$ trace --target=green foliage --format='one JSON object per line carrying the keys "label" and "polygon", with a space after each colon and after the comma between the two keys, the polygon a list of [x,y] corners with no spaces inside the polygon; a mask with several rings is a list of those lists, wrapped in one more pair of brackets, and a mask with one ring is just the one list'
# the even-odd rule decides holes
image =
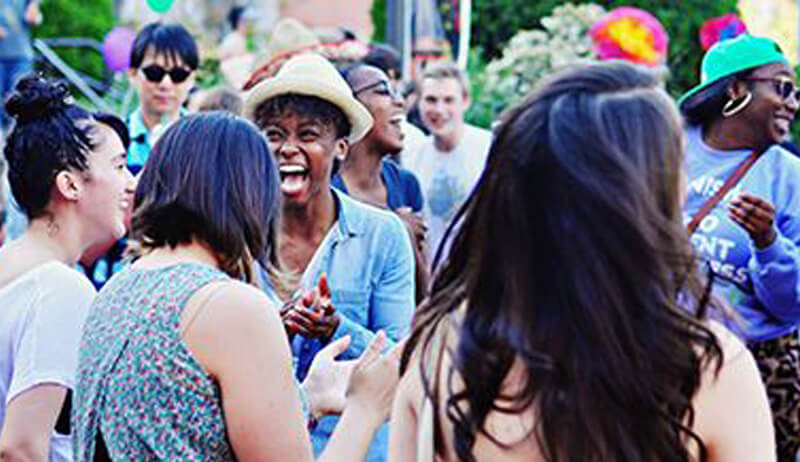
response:
{"label": "green foliage", "polygon": [[556,69],[571,65],[592,61],[595,57],[588,30],[607,13],[602,7],[596,4],[573,5],[568,3],[554,8],[552,14],[541,19],[542,29],[519,32],[511,38],[504,49],[500,58],[494,59],[484,66],[481,73],[471,72],[472,84],[480,89],[473,89],[473,105],[475,112],[470,111],[467,115],[471,122],[483,126],[489,124],[506,108],[514,105],[523,99],[541,80],[549,75]]}
{"label": "green foliage", "polygon": [[373,0],[370,12],[373,28],[372,42],[384,42],[386,39],[386,34],[387,14],[386,10],[387,6],[387,0]]}
{"label": "green foliage", "polygon": [[[668,65],[671,76],[667,87],[673,95],[678,96],[697,83],[699,79],[699,67],[703,52],[699,42],[699,29],[706,20],[730,12],[737,12],[737,0],[685,0],[681,1],[669,0],[598,0],[594,2],[609,10],[621,6],[631,6],[644,9],[652,13],[664,26],[670,37]],[[550,14],[554,7],[567,2],[560,0],[494,0],[473,2],[472,45],[480,48],[485,59],[489,60],[499,57],[504,46],[511,37],[521,30],[542,28],[541,19]]]}
{"label": "green foliage", "polygon": [[[106,33],[110,31],[114,24],[112,0],[47,0],[42,2],[43,23],[34,30],[34,36],[44,38],[91,38],[102,41]],[[102,79],[105,67],[101,53],[87,52],[87,49],[56,49],[56,53],[72,67],[97,79]]]}

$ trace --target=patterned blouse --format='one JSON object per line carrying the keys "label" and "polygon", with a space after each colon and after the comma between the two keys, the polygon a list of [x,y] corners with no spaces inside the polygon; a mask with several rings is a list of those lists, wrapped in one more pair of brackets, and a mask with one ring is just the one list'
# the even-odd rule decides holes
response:
{"label": "patterned blouse", "polygon": [[235,459],[227,437],[218,384],[208,374],[189,351],[179,336],[179,318],[186,301],[200,288],[213,281],[225,280],[229,277],[214,268],[196,264],[180,264],[152,270],[124,269],[110,280],[99,294],[88,317],[82,339],[72,420],[75,461],[93,461],[98,430],[113,460],[209,460],[222,461]]}

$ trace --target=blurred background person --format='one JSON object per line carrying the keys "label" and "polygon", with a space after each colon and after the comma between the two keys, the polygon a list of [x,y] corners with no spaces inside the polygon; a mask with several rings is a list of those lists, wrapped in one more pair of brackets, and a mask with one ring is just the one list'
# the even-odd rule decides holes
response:
{"label": "blurred background person", "polygon": [[[40,9],[39,0],[3,0],[2,4],[3,10],[0,16],[0,97],[3,102],[12,90],[17,80],[33,70],[33,49],[31,43],[31,28],[42,24],[42,15]],[[8,130],[11,121],[5,113],[2,107],[0,107],[0,127],[4,132]]]}
{"label": "blurred background person", "polygon": [[[413,92],[414,85],[403,81],[402,68],[402,61],[399,54],[394,48],[386,44],[374,43],[370,45],[368,54],[363,58],[362,63],[366,65],[373,66],[383,71],[387,76],[396,93],[405,99],[409,91]],[[401,128],[404,134],[403,149],[398,153],[389,154],[399,165],[403,165],[403,158],[413,158],[421,147],[427,134],[408,120],[408,113],[410,109],[416,102],[405,101],[404,108],[406,116],[401,123]]]}
{"label": "blurred background person", "polygon": [[429,247],[434,257],[439,253],[439,248],[448,225],[475,185],[484,167],[491,140],[491,132],[465,123],[464,115],[470,105],[469,81],[465,73],[453,63],[439,62],[428,65],[420,81],[420,110],[425,124],[431,132],[420,150],[412,157],[404,159],[404,166],[413,172],[419,179],[425,199],[424,215],[427,226]]}
{"label": "blurred background person", "polygon": [[157,138],[167,127],[186,112],[182,107],[195,81],[195,72],[199,66],[200,60],[197,44],[189,32],[181,24],[154,22],[146,25],[138,32],[131,51],[130,67],[128,74],[131,84],[137,89],[139,105],[128,117],[126,121],[132,141],[128,156],[128,167],[135,176],[144,165]]}
{"label": "blurred background person", "polygon": [[219,86],[203,92],[202,94],[197,96],[196,112],[202,112],[219,110],[229,112],[236,115],[242,115],[243,107],[243,99],[238,92],[230,88],[223,86]]}
{"label": "blurred background person", "polygon": [[419,182],[413,173],[400,167],[388,157],[402,150],[405,137],[403,122],[405,118],[403,99],[392,84],[388,76],[380,69],[367,65],[356,65],[346,69],[342,73],[352,90],[355,97],[371,114],[374,122],[372,127],[365,137],[350,146],[348,153],[331,182],[334,187],[365,203],[393,211],[403,220],[410,234],[415,255],[416,282],[416,299],[419,303],[425,295],[428,283],[428,265],[426,239],[427,228],[421,215],[424,202]]}

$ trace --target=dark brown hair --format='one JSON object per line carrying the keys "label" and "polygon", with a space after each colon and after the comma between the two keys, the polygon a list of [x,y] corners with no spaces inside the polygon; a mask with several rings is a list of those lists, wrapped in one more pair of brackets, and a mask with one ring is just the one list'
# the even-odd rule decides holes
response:
{"label": "dark brown hair", "polygon": [[202,113],[182,118],[167,130],[155,145],[145,166],[136,191],[132,231],[133,238],[141,242],[143,250],[166,246],[173,247],[196,239],[209,245],[218,258],[221,268],[231,276],[250,282],[254,282],[253,263],[257,262],[265,268],[271,268],[270,249],[274,246],[279,209],[279,197],[277,169],[265,140],[250,122],[226,112],[217,111]]}
{"label": "dark brown hair", "polygon": [[[485,427],[489,412],[518,413],[536,409],[536,424],[532,431],[546,460],[551,462],[652,461],[690,461],[687,440],[698,442],[702,461],[708,452],[693,430],[692,400],[700,384],[701,372],[709,363],[719,369],[723,354],[716,338],[704,323],[707,298],[696,275],[694,253],[683,225],[679,184],[683,161],[680,119],[673,104],[651,73],[628,64],[611,62],[568,70],[553,77],[503,117],[478,186],[455,218],[451,252],[434,278],[431,295],[419,308],[413,332],[404,352],[402,368],[407,369],[412,352],[419,351],[425,392],[436,403],[445,402],[444,413],[454,426],[452,437],[458,460],[475,461],[472,451],[478,433],[501,445]],[[434,375],[443,377],[443,391],[432,385],[434,378],[425,375],[424,365],[432,360],[431,342],[439,328],[455,322],[458,341],[451,352],[453,368]],[[525,366],[518,394],[500,397],[501,387],[515,361]],[[454,391],[446,378],[454,372],[463,379],[464,387]]]}

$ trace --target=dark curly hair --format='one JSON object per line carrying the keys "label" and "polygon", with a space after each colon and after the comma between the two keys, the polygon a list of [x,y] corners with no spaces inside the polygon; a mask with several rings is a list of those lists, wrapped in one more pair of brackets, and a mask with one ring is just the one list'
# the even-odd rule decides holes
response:
{"label": "dark curly hair", "polygon": [[107,125],[117,133],[126,149],[130,142],[127,129],[123,121],[111,114],[90,112],[73,103],[65,84],[47,80],[39,76],[32,74],[21,79],[5,103],[6,112],[16,121],[6,141],[4,153],[8,166],[8,177],[13,197],[30,220],[44,215],[56,176],[60,171],[71,169],[84,172],[88,170],[87,153],[97,147],[92,138],[93,124],[79,123],[83,121],[95,121]]}
{"label": "dark curly hair", "polygon": [[277,119],[288,113],[300,114],[318,120],[324,124],[332,126],[337,138],[347,137],[351,130],[351,125],[345,113],[336,105],[319,97],[309,95],[290,93],[286,93],[271,98],[258,105],[255,110],[254,121],[257,126],[262,129],[268,125],[272,120]]}
{"label": "dark curly hair", "polygon": [[[718,341],[704,322],[709,298],[696,273],[694,253],[683,225],[679,182],[683,163],[679,115],[652,73],[618,61],[570,69],[553,77],[502,118],[479,183],[447,231],[455,230],[451,251],[434,278],[430,297],[420,306],[411,337],[405,348],[401,369],[406,370],[413,352],[418,351],[425,392],[435,403],[444,402],[443,412],[453,425],[453,435],[441,435],[440,412],[434,412],[437,434],[452,439],[459,461],[475,461],[472,450],[479,434],[502,446],[485,426],[491,412],[514,414],[535,410],[537,423],[531,431],[548,462],[657,461],[690,461],[687,440],[698,443],[701,460],[707,460],[707,450],[693,429],[693,403],[704,367],[720,368],[723,354]],[[433,337],[452,324],[458,338],[451,352],[452,369],[426,375],[425,364],[434,364]],[[514,363],[524,366],[518,392],[508,397],[503,384]],[[463,379],[464,386],[454,390],[452,373]]]}

